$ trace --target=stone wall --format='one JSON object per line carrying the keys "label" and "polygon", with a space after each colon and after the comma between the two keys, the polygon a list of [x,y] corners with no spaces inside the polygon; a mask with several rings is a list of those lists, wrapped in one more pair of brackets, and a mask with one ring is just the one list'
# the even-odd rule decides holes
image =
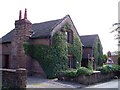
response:
{"label": "stone wall", "polygon": [[5,88],[25,88],[27,83],[27,73],[26,69],[19,68],[19,69],[14,70],[16,69],[0,69],[0,76],[2,76],[2,87]]}
{"label": "stone wall", "polygon": [[99,73],[93,73],[93,74],[88,76],[82,75],[78,77],[77,77],[76,81],[82,84],[88,85],[93,84],[100,82],[106,81],[112,79],[114,77],[114,73],[103,74]]}
{"label": "stone wall", "polygon": [[103,74],[100,72],[96,72],[98,73],[94,73],[90,75],[81,75],[77,77],[73,78],[62,76],[58,77],[59,80],[70,81],[71,81],[74,82],[72,81],[77,82],[81,84],[88,85],[89,85],[97,83],[102,82],[113,79],[115,75],[113,72],[107,74]]}

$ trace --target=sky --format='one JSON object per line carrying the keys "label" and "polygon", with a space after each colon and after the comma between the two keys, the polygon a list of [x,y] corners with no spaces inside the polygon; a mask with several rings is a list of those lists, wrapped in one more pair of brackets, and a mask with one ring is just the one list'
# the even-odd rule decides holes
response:
{"label": "sky", "polygon": [[111,25],[117,22],[118,22],[118,1],[120,0],[1,0],[0,3],[0,12],[1,10],[0,17],[0,24],[1,22],[0,31],[0,37],[4,36],[6,34],[10,31],[15,27],[14,24],[15,20],[18,20],[19,16],[19,10],[22,10],[22,14],[24,15],[24,9],[27,8],[28,18],[32,23],[38,23],[51,20],[59,19],[69,14],[80,36],[81,35],[85,35],[98,34],[102,44],[104,54],[105,54],[109,51],[113,52],[114,51],[118,50],[117,44],[117,40],[114,39],[114,35],[117,33],[109,33],[114,29]]}

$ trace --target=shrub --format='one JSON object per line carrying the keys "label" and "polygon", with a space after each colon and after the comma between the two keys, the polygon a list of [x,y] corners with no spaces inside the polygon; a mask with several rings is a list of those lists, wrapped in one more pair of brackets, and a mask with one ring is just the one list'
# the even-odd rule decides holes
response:
{"label": "shrub", "polygon": [[120,66],[118,65],[113,65],[112,67],[112,71],[120,71]]}
{"label": "shrub", "polygon": [[120,71],[120,66],[118,65],[112,65],[112,67],[109,66],[109,65],[105,65],[102,67],[100,67],[96,69],[102,72],[100,73],[106,74],[110,72],[113,72]]}
{"label": "shrub", "polygon": [[101,73],[106,74],[110,72],[112,72],[112,67],[111,67],[107,65],[106,65],[102,67],[101,72]]}
{"label": "shrub", "polygon": [[93,70],[93,67],[90,60],[88,60],[88,64],[87,68],[90,70]]}
{"label": "shrub", "polygon": [[77,70],[73,69],[71,70],[67,70],[63,72],[65,76],[73,78],[76,77]]}
{"label": "shrub", "polygon": [[88,75],[92,74],[93,71],[84,67],[80,67],[77,71],[76,76],[83,75]]}

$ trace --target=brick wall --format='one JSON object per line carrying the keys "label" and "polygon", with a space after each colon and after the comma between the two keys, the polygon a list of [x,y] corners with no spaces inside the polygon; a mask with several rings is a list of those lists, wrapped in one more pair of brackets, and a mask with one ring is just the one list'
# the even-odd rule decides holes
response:
{"label": "brick wall", "polygon": [[118,55],[112,55],[111,58],[113,60],[114,64],[118,64]]}
{"label": "brick wall", "polygon": [[14,70],[16,69],[0,69],[0,76],[2,76],[2,87],[5,88],[25,88],[26,86],[27,80],[26,82],[27,78],[27,73],[26,69],[19,68],[19,69]]}
{"label": "brick wall", "polygon": [[45,45],[50,45],[50,39],[43,39],[37,38],[39,39],[32,39],[31,44],[32,44],[35,45],[33,44]]}

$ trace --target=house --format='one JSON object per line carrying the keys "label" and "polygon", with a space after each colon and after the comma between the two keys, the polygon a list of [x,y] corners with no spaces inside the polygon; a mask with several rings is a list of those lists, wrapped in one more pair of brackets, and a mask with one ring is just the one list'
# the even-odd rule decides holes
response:
{"label": "house", "polygon": [[96,67],[96,65],[101,65],[102,64],[102,60],[101,56],[103,55],[103,51],[101,50],[103,50],[101,42],[99,37],[98,34],[93,34],[95,35],[86,35],[80,36],[80,38],[84,46],[83,47],[83,52],[81,66],[87,67],[88,65],[88,60],[90,60],[93,65],[94,70]]}
{"label": "house", "polygon": [[[26,68],[31,75],[35,74],[36,75],[47,76],[52,75],[57,73],[54,72],[59,72],[59,70],[67,68],[76,68],[81,64],[82,54],[82,45],[80,40],[79,35],[69,15],[67,15],[63,18],[55,20],[47,21],[45,22],[32,24],[27,18],[27,9],[25,9],[24,17],[22,20],[22,14],[20,10],[19,16],[19,20],[16,20],[15,23],[15,28],[8,33],[4,36],[2,38],[2,62],[3,68]],[[24,46],[25,43],[29,43],[29,46],[32,46],[32,48],[27,48],[32,50],[33,51],[29,54],[28,54],[30,51],[27,52],[25,47]],[[57,38],[61,38],[59,39],[61,40],[57,39],[57,40],[54,38],[55,34]],[[54,45],[56,42],[60,44],[59,45]],[[74,50],[73,51],[72,47],[75,46]],[[36,49],[37,46],[41,48]],[[54,51],[52,52],[51,52],[53,49],[54,47]],[[59,34],[63,36],[61,36],[59,37]],[[39,51],[38,52],[38,53],[35,52]],[[61,52],[61,53],[58,52],[62,51]],[[56,58],[56,60],[53,59]],[[61,47],[58,46],[60,45]],[[69,46],[69,51],[68,49]],[[44,55],[42,54],[45,53]],[[61,48],[62,46],[62,50]]]}
{"label": "house", "polygon": [[111,63],[107,62],[111,60],[112,63],[111,64],[118,64],[118,52],[112,52],[108,51],[107,54],[107,60],[106,64],[110,64]]}

